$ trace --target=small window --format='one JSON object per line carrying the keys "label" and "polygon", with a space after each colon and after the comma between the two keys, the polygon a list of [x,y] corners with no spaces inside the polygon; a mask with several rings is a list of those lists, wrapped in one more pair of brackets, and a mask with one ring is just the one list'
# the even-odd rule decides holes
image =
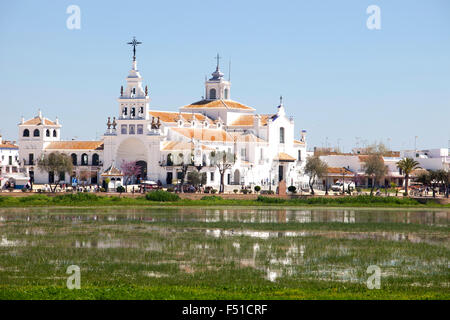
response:
{"label": "small window", "polygon": [[128,108],[126,107],[124,107],[123,110],[123,112],[122,112],[124,116],[127,116],[128,112]]}
{"label": "small window", "polygon": [[77,155],[73,153],[72,155],[71,153],[72,163],[75,167],[77,164]]}
{"label": "small window", "polygon": [[135,134],[135,125],[129,125],[129,134]]}
{"label": "small window", "polygon": [[57,131],[55,130],[53,130],[53,137],[57,137]]}
{"label": "small window", "polygon": [[127,134],[127,125],[121,125],[121,134]]}
{"label": "small window", "polygon": [[209,97],[211,99],[216,99],[216,91],[213,87],[211,90],[210,88]]}
{"label": "small window", "polygon": [[214,180],[214,172],[211,172],[210,175],[210,181],[213,182]]}
{"label": "small window", "polygon": [[65,181],[65,172],[60,172],[59,175],[59,180],[61,181]]}
{"label": "small window", "polygon": [[143,126],[144,125],[141,124],[137,125],[137,134],[143,134]]}
{"label": "small window", "polygon": [[133,108],[135,107],[131,108],[131,112],[130,113],[131,117],[135,117],[135,108]]}
{"label": "small window", "polygon": [[99,165],[99,155],[97,154],[93,154],[92,159],[92,165],[96,165],[95,166]]}
{"label": "small window", "polygon": [[46,137],[50,137],[50,131],[48,128],[46,131]]}
{"label": "small window", "polygon": [[29,137],[30,135],[30,133],[28,129],[25,129],[23,132],[23,137]]}
{"label": "small window", "polygon": [[228,99],[228,91],[229,93],[228,89],[225,89],[224,92],[224,99]]}
{"label": "small window", "polygon": [[33,135],[35,137],[39,137],[40,135],[40,131],[37,129],[35,129]]}
{"label": "small window", "polygon": [[29,155],[29,163],[27,164],[32,165],[34,161],[34,155],[35,154],[31,153]]}
{"label": "small window", "polygon": [[85,165],[84,166],[88,165],[88,155],[84,153],[83,155],[82,153],[81,160],[81,165]]}
{"label": "small window", "polygon": [[302,160],[301,155],[301,150],[298,150],[298,161],[301,161]]}
{"label": "small window", "polygon": [[280,143],[283,144],[285,143],[285,131],[284,127],[281,127],[280,130]]}

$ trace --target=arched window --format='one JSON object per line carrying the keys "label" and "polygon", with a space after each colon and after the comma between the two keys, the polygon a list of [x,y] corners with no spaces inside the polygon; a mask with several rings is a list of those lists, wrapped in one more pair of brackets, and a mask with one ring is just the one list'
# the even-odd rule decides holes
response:
{"label": "arched window", "polygon": [[39,137],[40,135],[40,131],[37,129],[35,129],[33,135],[35,137]]}
{"label": "arched window", "polygon": [[99,165],[99,155],[97,154],[93,154],[92,159],[92,165]]}
{"label": "arched window", "polygon": [[131,111],[130,113],[131,117],[135,117],[135,107],[133,107],[132,106]]}
{"label": "arched window", "polygon": [[25,129],[23,132],[23,137],[29,137],[30,135],[30,133],[28,129]]}
{"label": "arched window", "polygon": [[50,137],[50,130],[48,129],[46,129],[46,137]]}
{"label": "arched window", "polygon": [[57,131],[55,130],[53,130],[53,137],[57,137]]}
{"label": "arched window", "polygon": [[88,165],[88,155],[84,153],[83,155],[82,153],[81,160],[81,165]]}
{"label": "arched window", "polygon": [[280,127],[280,143],[284,143],[283,144],[285,143],[285,131],[284,127]]}
{"label": "arched window", "polygon": [[71,153],[72,163],[73,165],[77,165],[77,155],[73,153],[72,155]]}
{"label": "arched window", "polygon": [[167,156],[167,164],[168,166],[172,166],[173,164],[173,158],[171,153],[170,152]]}
{"label": "arched window", "polygon": [[229,91],[230,90],[226,89],[224,91],[224,99],[228,99],[228,95]]}
{"label": "arched window", "polygon": [[216,91],[213,87],[211,90],[210,88],[209,97],[211,99],[216,99]]}

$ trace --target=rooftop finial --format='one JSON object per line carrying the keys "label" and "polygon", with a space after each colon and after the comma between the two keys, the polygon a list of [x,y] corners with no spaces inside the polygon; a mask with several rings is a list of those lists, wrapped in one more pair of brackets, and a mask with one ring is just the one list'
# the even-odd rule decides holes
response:
{"label": "rooftop finial", "polygon": [[283,103],[283,98],[281,94],[280,97],[280,107]]}
{"label": "rooftop finial", "polygon": [[218,55],[214,58],[218,61],[217,62],[216,70],[219,70],[219,61],[221,58],[219,55],[219,53],[216,54]]}
{"label": "rooftop finial", "polygon": [[138,42],[134,36],[132,41],[127,43],[128,44],[133,46],[133,61],[136,61],[136,46],[140,44],[142,44],[142,42]]}

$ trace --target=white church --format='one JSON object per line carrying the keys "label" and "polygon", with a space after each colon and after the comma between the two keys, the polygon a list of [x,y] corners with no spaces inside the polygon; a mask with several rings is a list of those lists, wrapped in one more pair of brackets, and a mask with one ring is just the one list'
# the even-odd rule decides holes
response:
{"label": "white church", "polygon": [[[273,114],[258,114],[254,108],[231,99],[231,83],[225,79],[219,67],[219,59],[211,78],[205,81],[205,95],[203,100],[180,107],[178,111],[159,111],[151,108],[147,87],[143,83],[143,79],[137,67],[136,54],[136,45],[140,43],[133,39],[133,57],[131,69],[117,99],[118,112],[115,117],[108,117],[105,132],[100,141],[61,141],[62,125],[58,119],[52,120],[45,118],[41,111],[34,118],[27,120],[23,118],[18,125],[19,133],[19,157],[21,164],[35,184],[44,184],[55,181],[56,174],[62,183],[71,184],[73,176],[87,184],[101,184],[107,176],[121,184],[126,182],[120,167],[125,162],[135,162],[141,169],[141,173],[132,179],[160,181],[164,186],[175,185],[180,178],[181,164],[189,163],[193,165],[189,171],[197,170],[206,173],[206,185],[218,189],[220,185],[220,171],[212,162],[212,155],[219,150],[234,154],[234,162],[224,175],[225,190],[230,191],[240,186],[260,186],[264,189],[275,189],[283,179],[287,186],[293,185],[299,188],[308,182],[302,171],[306,158],[306,130],[301,130],[296,140],[293,118],[288,118],[281,97],[280,104]],[[37,168],[37,160],[47,154],[56,151],[70,155],[74,166],[74,171],[70,177],[67,173],[50,173],[41,171]]]}

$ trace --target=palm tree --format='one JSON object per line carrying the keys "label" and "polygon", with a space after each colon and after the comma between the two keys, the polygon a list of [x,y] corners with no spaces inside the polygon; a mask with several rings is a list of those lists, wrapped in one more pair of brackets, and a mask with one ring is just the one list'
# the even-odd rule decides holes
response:
{"label": "palm tree", "polygon": [[411,158],[405,158],[397,162],[397,166],[403,173],[405,177],[405,194],[408,195],[408,185],[409,177],[412,171],[418,168],[420,168],[418,162]]}

